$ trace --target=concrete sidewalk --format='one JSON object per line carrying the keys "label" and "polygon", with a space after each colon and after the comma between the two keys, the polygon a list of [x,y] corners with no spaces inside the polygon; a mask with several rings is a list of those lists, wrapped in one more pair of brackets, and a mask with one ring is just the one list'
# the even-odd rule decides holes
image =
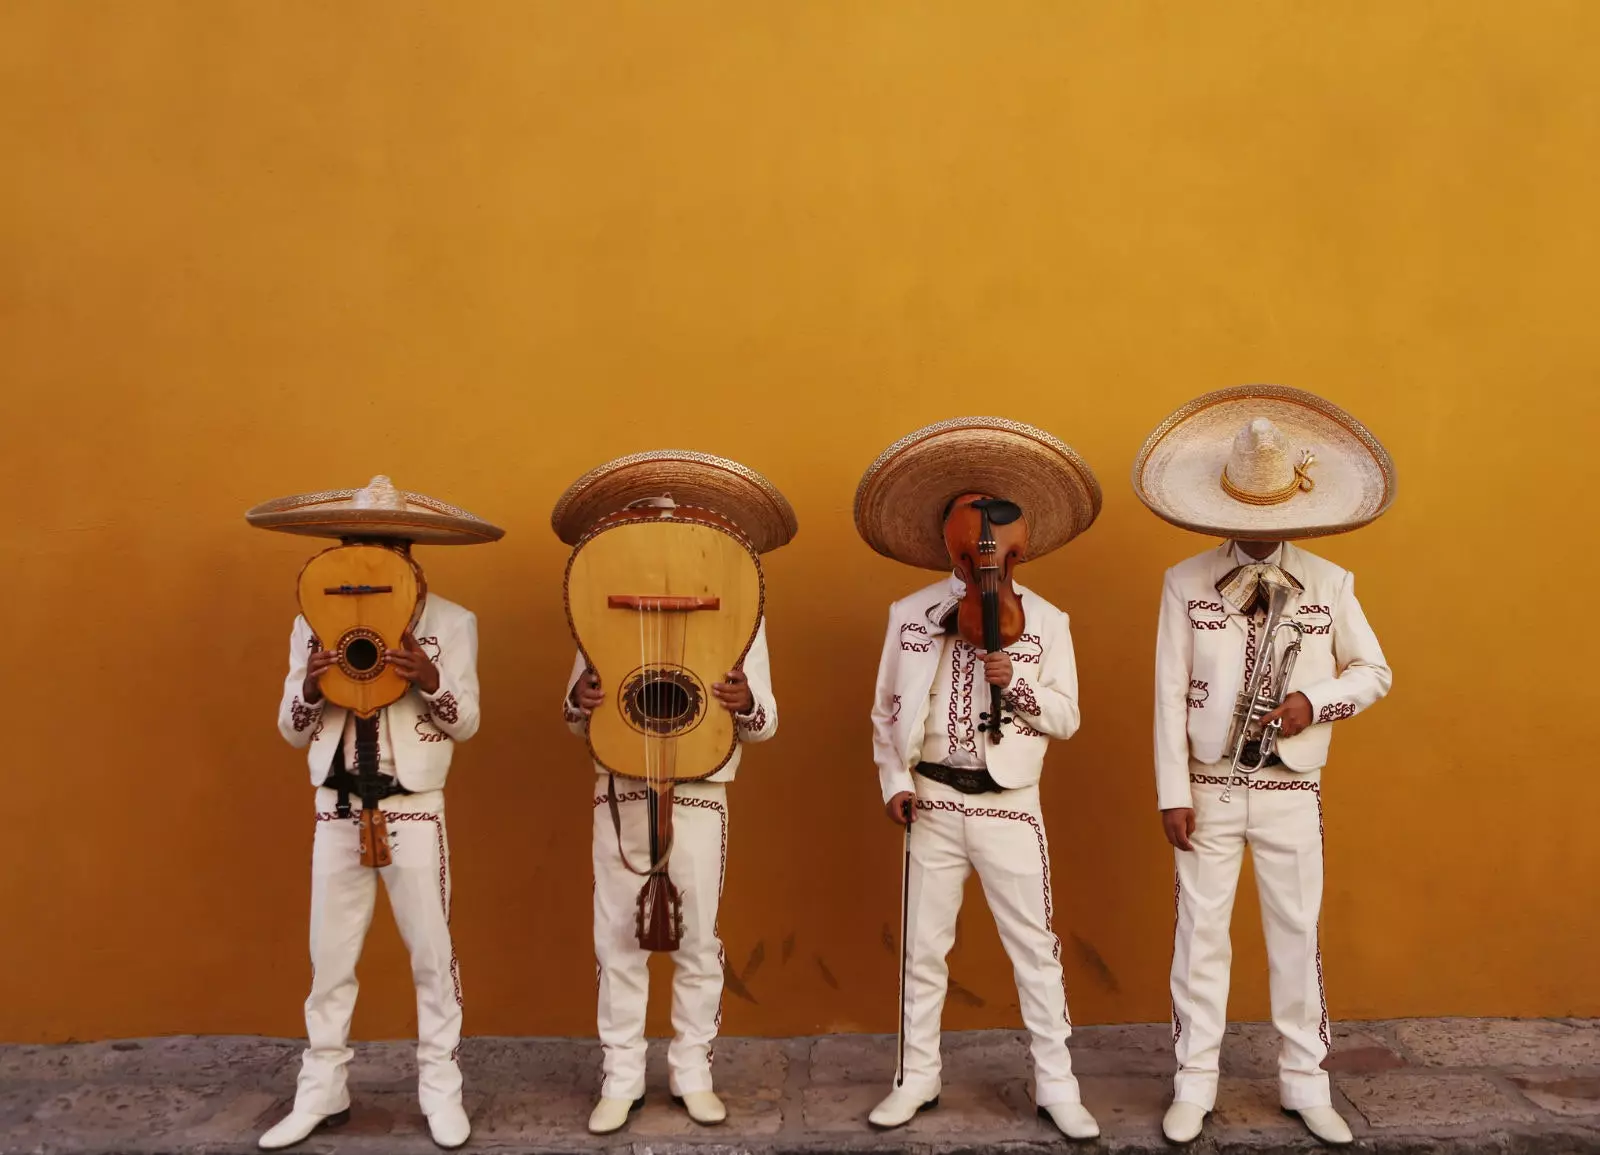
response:
{"label": "concrete sidewalk", "polygon": [[[623,1133],[595,1140],[583,1128],[598,1082],[598,1047],[590,1040],[471,1039],[463,1047],[468,1109],[476,1129],[467,1150],[594,1152],[641,1155],[873,1151],[952,1155],[995,1149],[1021,1153],[1073,1147],[1035,1118],[1030,1100],[1025,1037],[1017,1032],[946,1034],[943,1105],[898,1133],[869,1132],[864,1115],[887,1089],[894,1065],[894,1039],[874,1036],[722,1040],[716,1055],[717,1084],[731,1111],[724,1127],[699,1129],[668,1101],[660,1046],[652,1044],[650,1101]],[[1361,1150],[1391,1152],[1600,1152],[1600,1021],[1414,1020],[1350,1025],[1337,1031],[1333,1058],[1337,1104],[1351,1121]],[[256,1135],[290,1105],[300,1047],[292,1040],[192,1037],[54,1047],[0,1046],[0,1152],[171,1153],[253,1151]],[[1166,1025],[1079,1028],[1072,1043],[1086,1103],[1101,1122],[1104,1138],[1079,1150],[1164,1151],[1158,1123],[1170,1095],[1171,1053]],[[1316,1149],[1298,1122],[1278,1111],[1271,1029],[1248,1023],[1229,1033],[1219,1107],[1193,1152],[1250,1152]],[[416,1105],[409,1043],[359,1045],[352,1076],[354,1115],[349,1125],[310,1140],[297,1150],[380,1155],[435,1152]]]}

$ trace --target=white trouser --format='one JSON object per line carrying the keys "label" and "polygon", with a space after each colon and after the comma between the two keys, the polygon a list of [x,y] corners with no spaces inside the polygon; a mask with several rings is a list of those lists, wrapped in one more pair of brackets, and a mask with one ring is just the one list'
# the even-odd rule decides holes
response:
{"label": "white trouser", "polygon": [[[678,1095],[712,1089],[712,1046],[720,1026],[724,957],[717,931],[717,915],[726,862],[728,812],[724,784],[696,782],[678,785],[674,792],[673,839],[668,872],[682,899],[683,933],[674,961],[672,1019],[675,1035],[668,1051],[670,1091]],[[603,1050],[603,1097],[635,1100],[645,1092],[646,1032],[650,953],[639,947],[636,931],[637,901],[644,879],[624,866],[606,796],[607,776],[597,777],[593,822],[594,930],[598,992],[598,1031]],[[650,861],[646,790],[639,782],[618,778],[616,785],[624,848],[634,868],[645,869]]]}
{"label": "white trouser", "polygon": [[1176,927],[1171,982],[1176,1059],[1175,1098],[1211,1110],[1217,1094],[1219,1054],[1225,1029],[1231,958],[1230,921],[1245,845],[1251,846],[1269,962],[1272,1019],[1280,1035],[1279,1072],[1281,1105],[1294,1110],[1331,1104],[1328,1076],[1320,1065],[1328,1053],[1329,1034],[1317,927],[1323,888],[1322,820],[1318,777],[1271,767],[1233,785],[1230,802],[1220,801],[1230,767],[1195,765],[1191,774],[1195,819],[1192,851],[1176,851]]}
{"label": "white trouser", "polygon": [[347,1044],[358,990],[356,967],[374,910],[378,877],[381,873],[395,920],[409,952],[417,999],[419,1102],[425,1115],[461,1101],[462,1076],[456,1058],[462,1027],[462,1005],[458,967],[449,930],[451,880],[443,794],[433,791],[383,800],[393,863],[379,870],[359,865],[358,800],[352,800],[352,818],[340,820],[335,813],[336,794],[319,788],[313,850],[310,942],[314,982],[305,1006],[308,1041],[298,1082],[296,1109],[325,1116],[348,1108],[347,1067],[353,1053]]}
{"label": "white trouser", "polygon": [[1045,1106],[1080,1101],[1067,1043],[1071,1034],[1058,941],[1053,932],[1048,849],[1037,786],[970,796],[918,775],[915,779],[917,815],[910,832],[909,915],[910,958],[906,1000],[904,1087],[928,1099],[939,1085],[941,1020],[949,973],[946,957],[953,944],[966,878],[975,867],[1013,969],[1024,1024],[1031,1033],[1036,1105]]}

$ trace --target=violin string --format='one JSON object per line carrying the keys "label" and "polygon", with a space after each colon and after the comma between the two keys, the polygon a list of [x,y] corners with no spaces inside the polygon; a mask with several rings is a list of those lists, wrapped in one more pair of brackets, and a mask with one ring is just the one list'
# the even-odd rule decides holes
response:
{"label": "violin string", "polygon": [[[660,811],[665,774],[663,740],[658,728],[662,702],[661,665],[663,657],[663,628],[662,610],[659,602],[651,605],[652,638],[650,695],[651,747],[654,755],[652,783],[650,793],[653,808],[652,837],[660,830],[662,822]],[[656,841],[655,855],[664,854],[665,848]],[[663,572],[665,568],[665,550],[661,559]],[[660,865],[653,857],[652,869]]]}

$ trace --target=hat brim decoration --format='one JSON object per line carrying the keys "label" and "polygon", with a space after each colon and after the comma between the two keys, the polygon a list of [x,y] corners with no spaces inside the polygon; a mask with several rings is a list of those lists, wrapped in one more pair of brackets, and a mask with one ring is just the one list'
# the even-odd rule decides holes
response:
{"label": "hat brim decoration", "polygon": [[734,522],[759,554],[785,546],[798,532],[795,510],[773,484],[757,472],[737,462],[707,454],[681,450],[657,450],[624,456],[590,470],[572,484],[558,500],[551,515],[551,526],[564,544],[575,545],[598,521],[635,503],[654,498],[669,497],[676,505],[704,508]]}
{"label": "hat brim decoration", "polygon": [[[331,490],[279,498],[254,507],[245,514],[248,524],[265,529],[310,536],[357,540],[386,539],[433,545],[467,545],[498,541],[504,534],[504,530],[460,508],[421,494],[396,490],[383,478],[373,478],[373,484],[360,489]],[[368,499],[376,490],[382,494],[377,503]]]}
{"label": "hat brim decoration", "polygon": [[[1305,539],[1347,532],[1373,522],[1391,506],[1398,488],[1394,463],[1385,448],[1365,426],[1337,406],[1303,390],[1273,385],[1247,385],[1213,392],[1185,404],[1160,423],[1138,451],[1132,470],[1132,485],[1138,497],[1153,513],[1182,528],[1224,539],[1270,541]],[[1271,422],[1284,444],[1313,459],[1304,472],[1311,485],[1263,500],[1242,500],[1223,479],[1239,433],[1261,418]]]}
{"label": "hat brim decoration", "polygon": [[862,476],[855,498],[855,520],[859,534],[877,553],[916,567],[942,571],[952,568],[943,533],[944,511],[951,500],[971,491],[1012,501],[1020,507],[1028,525],[1029,549],[1023,560],[1037,559],[1059,548],[1090,527],[1101,511],[1102,489],[1090,468],[1072,448],[1039,428],[1001,418],[969,417],[938,422],[905,436],[886,449]]}

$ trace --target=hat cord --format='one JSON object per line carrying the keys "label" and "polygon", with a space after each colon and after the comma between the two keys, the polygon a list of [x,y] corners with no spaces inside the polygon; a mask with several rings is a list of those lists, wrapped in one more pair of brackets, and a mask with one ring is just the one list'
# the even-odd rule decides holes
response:
{"label": "hat cord", "polygon": [[1311,492],[1316,484],[1307,471],[1315,462],[1315,455],[1309,450],[1304,450],[1301,462],[1294,467],[1294,476],[1290,483],[1281,489],[1265,494],[1250,493],[1237,487],[1230,479],[1225,465],[1221,477],[1222,487],[1229,496],[1239,501],[1256,506],[1266,506],[1282,504],[1300,492]]}

